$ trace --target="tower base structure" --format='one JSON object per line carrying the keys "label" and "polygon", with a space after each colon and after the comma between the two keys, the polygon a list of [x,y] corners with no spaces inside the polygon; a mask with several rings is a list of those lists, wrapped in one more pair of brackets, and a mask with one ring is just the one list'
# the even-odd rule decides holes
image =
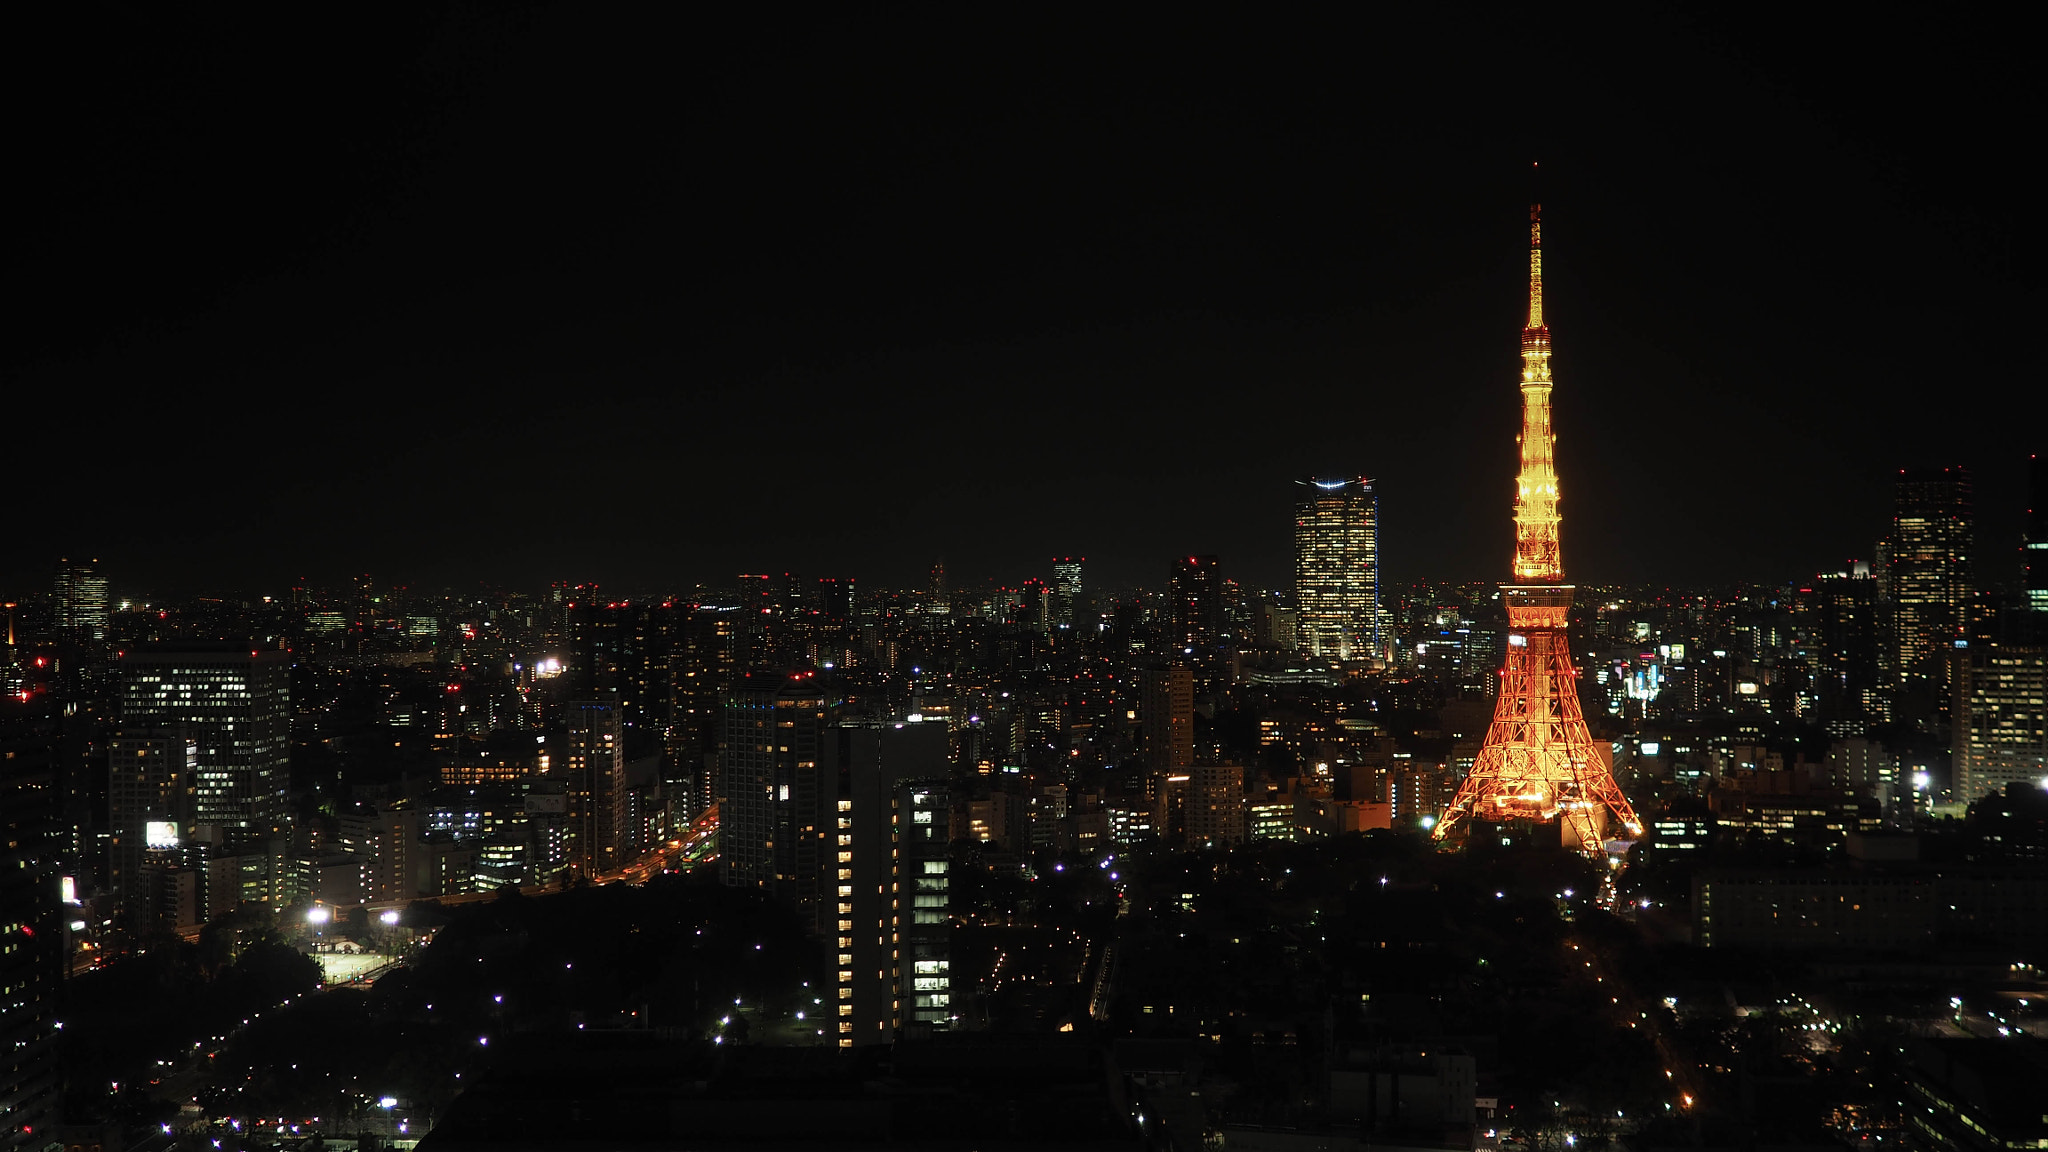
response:
{"label": "tower base structure", "polygon": [[1575,587],[1562,584],[1502,585],[1507,607],[1509,633],[1495,713],[1480,753],[1433,834],[1439,841],[1463,835],[1472,819],[1503,823],[1525,820],[1559,824],[1563,843],[1589,856],[1600,856],[1610,819],[1631,838],[1641,833],[1641,824],[1612,776],[1610,748],[1594,741],[1584,720],[1577,692],[1577,672],[1569,655],[1568,618]]}

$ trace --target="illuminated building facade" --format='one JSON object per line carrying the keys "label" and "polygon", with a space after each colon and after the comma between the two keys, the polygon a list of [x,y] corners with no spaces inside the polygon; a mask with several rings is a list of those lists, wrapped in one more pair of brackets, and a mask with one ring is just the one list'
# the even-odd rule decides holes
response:
{"label": "illuminated building facade", "polygon": [[1205,765],[1190,768],[1184,814],[1188,844],[1197,848],[1226,847],[1243,842],[1246,837],[1246,805],[1243,767],[1236,765]]}
{"label": "illuminated building facade", "polygon": [[1434,829],[1439,840],[1456,831],[1469,834],[1472,820],[1557,822],[1572,845],[1589,855],[1601,854],[1608,813],[1633,838],[1642,826],[1614,781],[1605,747],[1594,743],[1582,715],[1568,637],[1568,616],[1575,587],[1564,582],[1559,535],[1559,492],[1551,417],[1551,343],[1543,312],[1540,206],[1531,206],[1529,312],[1521,343],[1523,415],[1515,514],[1516,535],[1512,583],[1502,586],[1510,630],[1494,716],[1475,763]]}
{"label": "illuminated building facade", "polygon": [[[583,701],[570,704],[566,711],[567,729],[560,764],[553,767],[563,774],[568,793],[568,831],[571,868],[586,876],[612,871],[630,860],[632,838],[628,831],[622,722],[620,709],[609,701]],[[481,830],[465,827],[447,829],[474,835]]]}
{"label": "illuminated building facade", "polygon": [[1817,687],[1821,705],[1828,716],[1849,716],[1880,713],[1874,694],[1883,688],[1881,670],[1884,641],[1878,584],[1864,564],[1858,563],[1844,573],[1822,576],[1815,582],[1814,601],[1820,645],[1816,655],[1819,674]]}
{"label": "illuminated building facade", "polygon": [[61,889],[53,843],[57,838],[58,724],[50,711],[9,701],[0,704],[0,1147],[41,1149],[53,1143],[49,1130],[56,1120],[61,1083],[56,1050],[58,986],[63,974]]}
{"label": "illuminated building facade", "polygon": [[1377,496],[1370,478],[1301,479],[1296,512],[1296,642],[1314,656],[1343,660],[1383,657],[1388,639],[1380,599]]}
{"label": "illuminated building facade", "polygon": [[180,731],[198,744],[197,768],[192,784],[192,819],[198,825],[266,831],[283,820],[289,779],[289,655],[280,651],[253,651],[239,643],[127,651],[120,658],[119,701],[120,721],[124,728]]}
{"label": "illuminated building facade", "polygon": [[728,885],[760,889],[793,908],[811,923],[819,920],[819,883],[829,825],[828,803],[832,790],[820,767],[835,709],[814,674],[799,672],[751,672],[723,693],[719,748],[719,855],[722,881]]}
{"label": "illuminated building facade", "polygon": [[625,726],[667,731],[674,701],[671,667],[684,612],[667,603],[574,603],[569,610],[569,691],[574,698],[615,701]]}
{"label": "illuminated building facade", "polygon": [[97,569],[98,559],[76,560],[65,558],[58,561],[53,583],[53,596],[58,632],[68,639],[80,642],[102,642],[107,640],[111,622],[108,581]]}
{"label": "illuminated building facade", "polygon": [[1193,762],[1194,682],[1190,669],[1175,666],[1147,668],[1141,675],[1140,717],[1144,759],[1148,770],[1154,773],[1185,771]]}
{"label": "illuminated building facade", "polygon": [[1059,626],[1070,627],[1074,626],[1076,607],[1082,592],[1083,567],[1086,557],[1063,557],[1053,561],[1053,606],[1054,622]]}
{"label": "illuminated building facade", "polygon": [[950,967],[949,744],[946,724],[912,721],[906,718],[845,724],[832,730],[828,757],[833,786],[830,914],[820,914],[819,932],[834,944],[832,1009],[820,1028],[841,1047],[891,1043],[905,1032],[925,1033],[949,1028],[952,1019]]}
{"label": "illuminated building facade", "polygon": [[666,744],[670,760],[681,776],[681,801],[686,814],[694,816],[706,810],[715,799],[718,786],[713,767],[721,729],[721,692],[733,683],[745,654],[742,611],[735,605],[696,604],[683,617],[679,642],[671,654],[671,722]]}
{"label": "illuminated building facade", "polygon": [[151,850],[175,848],[188,834],[194,785],[199,768],[199,749],[196,741],[169,731],[122,729],[107,741],[109,771],[107,887],[114,893],[124,915],[134,914],[150,897],[145,863]]}
{"label": "illuminated building facade", "polygon": [[1223,592],[1218,557],[1208,555],[1183,557],[1175,561],[1169,582],[1170,642],[1176,653],[1200,659],[1212,658],[1221,638],[1224,615]]}
{"label": "illuminated building facade", "polygon": [[1969,803],[2014,783],[2036,784],[2048,778],[2048,648],[1990,646],[1959,654],[1952,715],[1957,800]]}
{"label": "illuminated building facade", "polygon": [[1972,588],[1970,561],[1973,529],[1971,477],[1965,468],[1902,471],[1896,484],[1894,521],[1889,544],[1889,579],[1893,610],[1893,669],[1900,680],[1943,679],[1947,658],[1963,634]]}

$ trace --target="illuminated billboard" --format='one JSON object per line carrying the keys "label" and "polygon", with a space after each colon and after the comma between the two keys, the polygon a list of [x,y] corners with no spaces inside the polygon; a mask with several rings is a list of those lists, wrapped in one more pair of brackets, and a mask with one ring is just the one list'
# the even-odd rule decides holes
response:
{"label": "illuminated billboard", "polygon": [[177,847],[180,841],[177,824],[172,821],[150,821],[145,824],[145,846],[152,849]]}

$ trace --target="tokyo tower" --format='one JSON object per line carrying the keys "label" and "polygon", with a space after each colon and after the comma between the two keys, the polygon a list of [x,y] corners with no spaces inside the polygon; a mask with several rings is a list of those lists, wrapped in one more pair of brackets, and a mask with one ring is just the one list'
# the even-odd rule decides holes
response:
{"label": "tokyo tower", "polygon": [[1521,820],[1561,823],[1567,839],[1588,855],[1600,855],[1606,809],[1632,836],[1640,834],[1641,824],[1613,779],[1608,759],[1599,754],[1581,712],[1568,641],[1568,614],[1575,587],[1563,582],[1551,404],[1550,335],[1543,316],[1540,207],[1537,203],[1530,213],[1529,315],[1522,336],[1520,467],[1514,510],[1516,544],[1511,583],[1502,585],[1510,627],[1496,710],[1476,763],[1434,829],[1438,841],[1462,830],[1474,818],[1498,822]]}

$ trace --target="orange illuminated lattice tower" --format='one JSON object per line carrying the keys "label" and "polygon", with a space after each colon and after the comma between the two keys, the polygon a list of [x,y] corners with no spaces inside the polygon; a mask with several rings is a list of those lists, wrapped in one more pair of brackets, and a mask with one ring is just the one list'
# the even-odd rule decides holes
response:
{"label": "orange illuminated lattice tower", "polygon": [[1437,840],[1469,831],[1469,821],[1535,821],[1562,824],[1566,838],[1590,856],[1600,852],[1609,813],[1630,838],[1640,833],[1640,824],[1591,736],[1581,711],[1568,640],[1568,618],[1574,587],[1563,582],[1551,404],[1550,339],[1543,312],[1540,205],[1531,205],[1529,315],[1522,337],[1523,419],[1515,506],[1516,542],[1512,583],[1503,585],[1509,632],[1496,710],[1476,763],[1434,829]]}

